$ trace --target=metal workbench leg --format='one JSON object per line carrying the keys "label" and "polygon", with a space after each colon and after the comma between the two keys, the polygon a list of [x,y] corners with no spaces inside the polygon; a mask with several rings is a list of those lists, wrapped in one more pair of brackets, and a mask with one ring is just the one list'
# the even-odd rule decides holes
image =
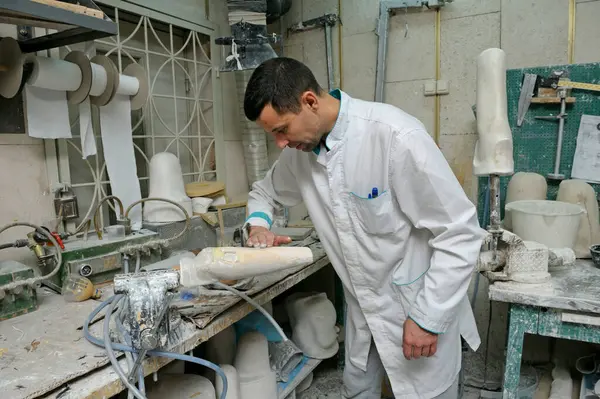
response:
{"label": "metal workbench leg", "polygon": [[530,333],[535,334],[537,331],[538,309],[534,307],[510,304],[510,308],[509,325],[504,373],[503,388],[503,399],[518,399],[518,394],[520,378],[520,372],[523,349],[524,333]]}

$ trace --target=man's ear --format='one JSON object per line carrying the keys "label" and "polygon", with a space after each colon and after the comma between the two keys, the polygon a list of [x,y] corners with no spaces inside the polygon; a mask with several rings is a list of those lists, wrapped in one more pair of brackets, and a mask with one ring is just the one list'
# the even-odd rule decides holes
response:
{"label": "man's ear", "polygon": [[319,107],[319,99],[317,95],[313,92],[311,91],[307,91],[302,94],[301,101],[301,103],[307,105],[310,109],[315,110]]}

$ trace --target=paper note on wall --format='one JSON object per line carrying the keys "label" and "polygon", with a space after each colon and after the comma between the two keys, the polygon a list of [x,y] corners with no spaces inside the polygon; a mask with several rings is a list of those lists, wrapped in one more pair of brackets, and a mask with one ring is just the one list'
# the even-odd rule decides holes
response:
{"label": "paper note on wall", "polygon": [[582,115],[579,128],[576,147],[571,174],[572,178],[576,178],[590,182],[600,182],[600,131],[597,126],[600,126],[600,116],[586,115]]}
{"label": "paper note on wall", "polygon": [[[141,191],[138,178],[132,134],[130,98],[126,95],[116,94],[113,100],[109,102],[106,106],[100,107],[100,117],[101,133],[104,156],[111,186],[112,194],[120,198],[125,207],[141,199]],[[140,229],[142,225],[142,205],[137,205],[129,214],[133,229]]]}

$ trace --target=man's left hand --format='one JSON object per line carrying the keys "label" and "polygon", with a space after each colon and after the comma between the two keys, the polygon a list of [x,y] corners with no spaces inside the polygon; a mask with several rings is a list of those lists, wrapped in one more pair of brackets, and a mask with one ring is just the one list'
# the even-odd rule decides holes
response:
{"label": "man's left hand", "polygon": [[404,323],[403,330],[403,351],[404,355],[407,360],[418,359],[421,357],[428,357],[432,356],[436,353],[437,347],[438,336],[423,329],[408,317]]}

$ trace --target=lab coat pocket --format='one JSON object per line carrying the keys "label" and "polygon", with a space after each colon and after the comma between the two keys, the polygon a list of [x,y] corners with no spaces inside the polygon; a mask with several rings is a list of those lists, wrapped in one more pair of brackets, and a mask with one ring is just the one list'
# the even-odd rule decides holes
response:
{"label": "lab coat pocket", "polygon": [[360,197],[353,193],[351,195],[356,215],[357,221],[365,232],[370,234],[379,235],[387,234],[395,232],[396,228],[393,217],[393,205],[392,198],[388,190],[374,198],[366,198]]}

